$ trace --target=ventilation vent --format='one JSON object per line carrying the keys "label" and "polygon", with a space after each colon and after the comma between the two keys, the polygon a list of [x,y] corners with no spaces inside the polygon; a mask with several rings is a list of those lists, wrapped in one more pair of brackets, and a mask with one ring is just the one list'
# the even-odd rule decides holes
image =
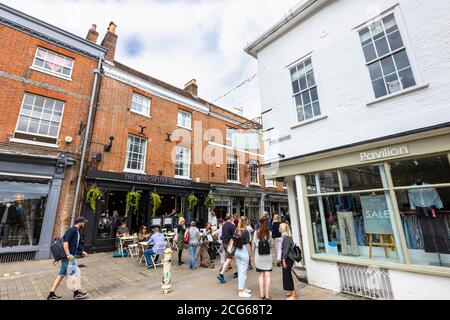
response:
{"label": "ventilation vent", "polygon": [[375,267],[368,267],[344,264],[338,264],[340,280],[341,291],[346,293],[371,299],[382,300],[392,300],[393,298],[392,290],[388,270]]}
{"label": "ventilation vent", "polygon": [[34,250],[33,252],[29,252],[11,253],[6,253],[0,254],[0,263],[8,263],[25,261],[34,260],[35,258],[36,253]]}

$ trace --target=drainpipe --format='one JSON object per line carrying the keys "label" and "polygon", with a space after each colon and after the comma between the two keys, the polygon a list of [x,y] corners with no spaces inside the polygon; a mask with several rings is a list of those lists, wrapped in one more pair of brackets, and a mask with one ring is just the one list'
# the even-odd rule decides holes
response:
{"label": "drainpipe", "polygon": [[103,53],[101,53],[98,63],[98,68],[94,70],[94,74],[95,74],[90,103],[87,124],[84,139],[81,159],[79,173],[77,178],[77,182],[75,194],[72,214],[70,226],[72,226],[74,222],[77,208],[78,199],[80,191],[81,181],[83,173],[86,154],[89,137],[89,133],[91,129],[94,106],[95,100],[98,93],[98,84],[101,73],[102,62],[104,57]]}

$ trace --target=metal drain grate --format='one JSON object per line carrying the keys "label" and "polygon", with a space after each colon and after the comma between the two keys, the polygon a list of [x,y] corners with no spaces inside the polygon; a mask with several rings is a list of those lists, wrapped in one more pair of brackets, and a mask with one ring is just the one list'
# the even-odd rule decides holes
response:
{"label": "metal drain grate", "polygon": [[26,252],[4,253],[0,254],[0,263],[8,263],[33,260],[35,259],[36,252],[34,251],[32,252]]}
{"label": "metal drain grate", "polygon": [[371,299],[382,300],[392,300],[393,298],[392,290],[388,270],[375,267],[369,267],[344,264],[338,264],[340,279],[341,291],[347,293]]}

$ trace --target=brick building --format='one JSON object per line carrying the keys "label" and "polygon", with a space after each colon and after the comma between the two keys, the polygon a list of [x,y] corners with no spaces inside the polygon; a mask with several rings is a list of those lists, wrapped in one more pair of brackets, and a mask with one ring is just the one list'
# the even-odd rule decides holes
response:
{"label": "brick building", "polygon": [[[96,250],[105,250],[114,247],[114,226],[125,217],[131,232],[138,232],[138,226],[164,222],[152,219],[151,192],[161,196],[161,205],[154,217],[158,219],[175,209],[177,213],[185,213],[187,209],[187,197],[193,193],[198,199],[198,204],[193,211],[194,217],[202,227],[208,220],[208,210],[203,203],[211,192],[216,201],[215,211],[220,219],[228,212],[243,213],[252,218],[258,218],[264,209],[265,199],[267,211],[287,210],[287,195],[281,183],[272,185],[266,192],[264,180],[258,166],[263,163],[261,125],[210,103],[198,97],[198,87],[195,80],[190,80],[182,90],[131,68],[113,59],[118,39],[115,24],[111,22],[102,44],[109,50],[104,65],[99,98],[96,111],[85,186],[86,193],[93,186],[99,187],[104,196],[96,202],[95,211],[88,203],[83,203],[83,214],[93,221],[86,230],[85,245]],[[130,191],[137,191],[141,196],[137,210],[134,214],[127,210],[126,197]],[[245,141],[237,133],[251,134]],[[246,141],[254,145],[242,145]],[[111,148],[104,148],[110,142]],[[270,199],[265,195],[270,192]]]}
{"label": "brick building", "polygon": [[99,61],[106,51],[102,47],[4,5],[0,4],[0,104],[2,112],[0,119],[0,262],[18,259],[49,258],[49,247],[53,233],[58,234],[67,228],[72,211],[73,197],[79,168],[81,144],[80,124],[86,124],[93,89],[94,77],[93,71],[98,67]]}

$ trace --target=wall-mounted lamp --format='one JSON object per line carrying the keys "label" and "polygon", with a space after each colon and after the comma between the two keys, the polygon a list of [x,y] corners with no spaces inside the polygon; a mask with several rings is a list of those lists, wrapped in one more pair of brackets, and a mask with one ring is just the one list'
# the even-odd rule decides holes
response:
{"label": "wall-mounted lamp", "polygon": [[158,173],[161,177],[163,175],[163,171],[161,170],[159,170]]}
{"label": "wall-mounted lamp", "polygon": [[278,153],[278,157],[282,159],[286,158],[285,157],[285,154]]}
{"label": "wall-mounted lamp", "polygon": [[109,143],[104,146],[104,150],[105,152],[109,152],[111,150],[112,144],[114,140],[114,136],[110,136],[109,139],[110,140]]}

